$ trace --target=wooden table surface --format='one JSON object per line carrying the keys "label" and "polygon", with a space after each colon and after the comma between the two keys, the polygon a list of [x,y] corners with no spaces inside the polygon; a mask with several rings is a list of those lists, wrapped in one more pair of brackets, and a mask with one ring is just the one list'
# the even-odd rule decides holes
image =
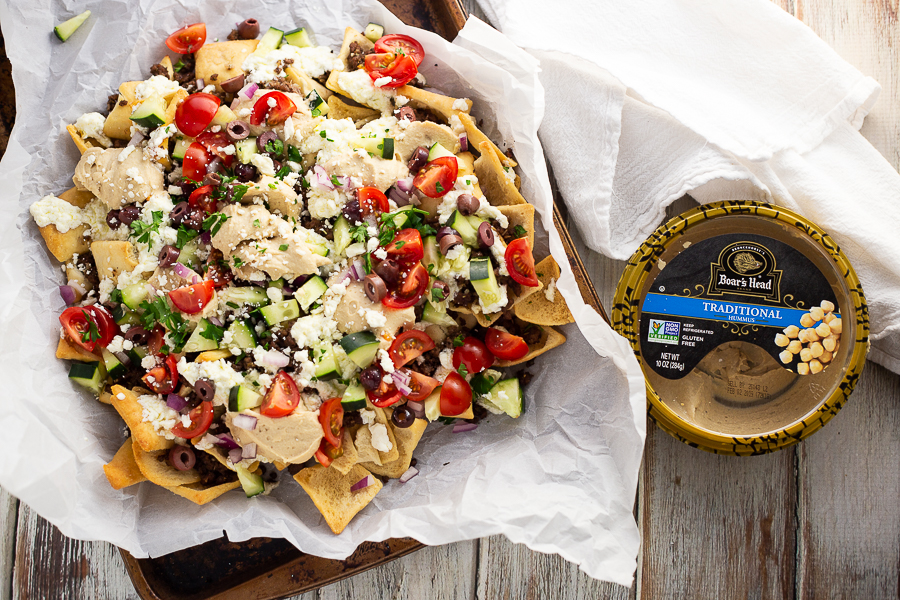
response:
{"label": "wooden table surface", "polygon": [[[870,600],[900,596],[900,377],[870,362],[848,404],[822,431],[798,445],[768,456],[741,458],[715,456],[683,445],[652,425],[649,429],[635,511],[644,542],[635,583],[630,589],[593,580],[561,558],[537,553],[498,537],[427,548],[382,567],[297,598],[386,600],[459,599],[686,599],[848,598]],[[96,599],[137,598],[116,548],[106,543],[69,540],[24,505],[0,489],[0,600],[29,598]],[[900,78],[894,49],[900,41],[897,0],[775,0],[780,7],[804,22],[851,64],[880,82],[884,91],[861,131],[896,169],[900,164]],[[609,306],[623,265],[582,248],[582,255],[605,306]],[[673,210],[677,213],[693,204],[684,198]]]}

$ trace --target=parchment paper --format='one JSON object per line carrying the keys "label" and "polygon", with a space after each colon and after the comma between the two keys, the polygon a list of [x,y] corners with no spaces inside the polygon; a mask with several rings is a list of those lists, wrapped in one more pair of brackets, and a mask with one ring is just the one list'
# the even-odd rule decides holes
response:
{"label": "parchment paper", "polygon": [[[374,0],[235,3],[211,0],[198,7],[172,0],[142,0],[128,4],[107,0],[61,7],[47,0],[0,5],[0,18],[16,86],[17,120],[0,171],[0,378],[5,383],[0,405],[0,429],[5,440],[0,483],[71,537],[109,541],[140,557],[161,555],[222,536],[223,529],[234,542],[258,536],[284,537],[303,551],[335,559],[347,557],[360,542],[408,535],[428,544],[440,544],[501,533],[538,551],[558,553],[594,577],[631,585],[640,538],[632,514],[645,429],[644,380],[629,348],[580,297],[552,219],[550,187],[537,131],[544,111],[537,62],[487,25],[472,19],[453,46],[434,34],[408,28]],[[490,136],[514,146],[523,183],[523,193],[539,210],[543,226],[535,255],[553,252],[563,271],[558,285],[579,323],[562,328],[569,342],[540,358],[526,392],[526,413],[517,420],[492,415],[472,433],[452,435],[450,428],[432,424],[416,452],[420,475],[406,484],[391,482],[339,537],[332,534],[310,500],[286,472],[273,495],[249,500],[236,491],[202,508],[147,482],[118,492],[110,488],[102,470],[124,439],[123,423],[114,410],[94,400],[67,381],[67,365],[54,357],[63,303],[56,288],[64,280],[59,265],[45,249],[27,207],[46,193],[59,193],[68,188],[79,155],[63,127],[85,112],[101,110],[120,82],[146,78],[150,66],[162,57],[167,34],[188,23],[205,21],[211,38],[225,37],[235,23],[252,16],[265,27],[311,25],[320,43],[338,49],[345,25],[361,29],[370,21],[383,23],[388,32],[411,34],[422,42],[430,58],[421,67],[431,85],[455,96],[472,98]],[[64,45],[52,35],[53,25],[87,8],[94,14]]]}

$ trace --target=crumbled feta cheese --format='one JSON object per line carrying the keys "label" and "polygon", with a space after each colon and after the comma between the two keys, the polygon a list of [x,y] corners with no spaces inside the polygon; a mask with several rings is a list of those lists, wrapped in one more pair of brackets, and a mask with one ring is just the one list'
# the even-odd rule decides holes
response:
{"label": "crumbled feta cheese", "polygon": [[82,210],[75,206],[53,195],[47,195],[31,205],[30,212],[39,227],[44,227],[53,224],[61,234],[82,224]]}
{"label": "crumbled feta cheese", "polygon": [[388,435],[387,430],[385,425],[380,423],[373,423],[368,425],[369,430],[371,434],[371,442],[373,447],[381,452],[388,452],[392,450],[393,446]]}
{"label": "crumbled feta cheese", "polygon": [[392,111],[391,98],[395,95],[394,91],[388,88],[376,87],[367,72],[363,69],[350,72],[338,72],[338,86],[349,95],[355,101],[379,111],[384,115],[389,115]]}
{"label": "crumbled feta cheese", "polygon": [[139,83],[135,89],[135,96],[136,100],[141,101],[145,100],[155,95],[165,98],[170,96],[176,92],[181,87],[177,81],[173,81],[162,75],[154,75],[147,80]]}
{"label": "crumbled feta cheese", "polygon": [[107,346],[107,350],[114,353],[117,352],[122,352],[124,349],[123,345],[125,341],[122,336],[117,335],[113,338]]}
{"label": "crumbled feta cheese", "polygon": [[84,139],[93,138],[106,148],[110,147],[112,142],[103,132],[103,128],[105,124],[105,117],[99,113],[95,112],[82,114],[75,122],[75,127]]}
{"label": "crumbled feta cheese", "polygon": [[387,317],[379,310],[367,309],[363,308],[360,311],[364,317],[369,328],[372,329],[378,329],[384,327],[387,322]]}
{"label": "crumbled feta cheese", "polygon": [[313,78],[319,77],[327,72],[337,69],[343,68],[342,63],[330,48],[324,46],[300,48],[284,43],[277,49],[264,54],[253,53],[245,59],[241,66],[244,71],[249,73],[248,81],[255,83],[262,83],[280,76],[279,68],[284,64],[285,59],[293,60],[291,66]]}
{"label": "crumbled feta cheese", "polygon": [[380,88],[392,82],[392,78],[388,76],[384,76],[374,80],[374,86]]}
{"label": "crumbled feta cheese", "polygon": [[274,168],[274,163],[271,158],[262,154],[255,154],[251,156],[251,164],[257,167],[257,168],[262,175],[275,176],[276,172]]}
{"label": "crumbled feta cheese", "polygon": [[380,365],[385,372],[389,374],[394,372],[395,370],[394,364],[388,352],[382,348],[378,352],[378,360]]}
{"label": "crumbled feta cheese", "polygon": [[156,356],[152,355],[149,355],[144,357],[141,361],[141,367],[146,370],[150,370],[157,366],[158,360]]}
{"label": "crumbled feta cheese", "polygon": [[374,251],[374,255],[380,260],[385,260],[387,257],[387,253],[385,249],[379,247]]}
{"label": "crumbled feta cheese", "polygon": [[359,413],[364,425],[368,425],[377,422],[376,417],[375,411],[366,409],[360,409]]}
{"label": "crumbled feta cheese", "polygon": [[176,437],[172,433],[172,429],[180,420],[181,415],[177,412],[166,405],[161,396],[155,395],[142,395],[138,397],[138,401],[142,408],[142,421],[150,423],[157,434],[162,436],[167,439],[172,440]]}
{"label": "crumbled feta cheese", "polygon": [[189,362],[183,356],[178,363],[178,372],[193,386],[199,379],[204,378],[213,382],[216,388],[214,401],[215,405],[224,405],[228,398],[231,388],[244,382],[244,377],[234,370],[232,366],[223,359],[201,363]]}
{"label": "crumbled feta cheese", "polygon": [[447,369],[453,370],[453,348],[446,348],[440,352],[439,357],[440,362],[441,366]]}
{"label": "crumbled feta cheese", "polygon": [[108,301],[111,293],[115,288],[115,283],[112,279],[103,277],[100,281],[99,286],[99,299],[100,303],[104,303]]}
{"label": "crumbled feta cheese", "polygon": [[556,278],[552,278],[546,289],[544,290],[544,294],[546,298],[549,302],[555,302],[556,286]]}
{"label": "crumbled feta cheese", "polygon": [[399,94],[398,93],[395,97],[395,104],[399,107],[405,106],[409,101],[409,98]]}
{"label": "crumbled feta cheese", "polygon": [[338,333],[337,322],[332,318],[320,313],[316,313],[299,318],[295,322],[291,329],[291,335],[301,348],[310,347],[316,344],[321,340],[333,340]]}
{"label": "crumbled feta cheese", "polygon": [[266,291],[267,297],[273,302],[279,302],[283,300],[283,293],[281,289],[274,287],[269,287]]}
{"label": "crumbled feta cheese", "polygon": [[453,110],[463,111],[467,111],[469,108],[468,104],[465,99],[461,98],[455,100],[452,105]]}

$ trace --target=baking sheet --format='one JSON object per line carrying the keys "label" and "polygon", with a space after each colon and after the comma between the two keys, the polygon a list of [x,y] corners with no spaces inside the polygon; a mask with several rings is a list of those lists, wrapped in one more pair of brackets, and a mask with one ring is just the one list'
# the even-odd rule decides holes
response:
{"label": "baking sheet", "polygon": [[[0,425],[11,443],[0,469],[0,483],[71,537],[109,540],[139,557],[159,555],[220,537],[223,530],[235,541],[261,536],[285,538],[303,551],[332,558],[345,558],[361,541],[410,536],[431,545],[501,533],[536,550],[559,553],[595,577],[630,585],[639,542],[632,511],[644,434],[644,383],[630,349],[581,298],[553,222],[551,193],[537,132],[544,108],[536,61],[480,21],[471,19],[453,46],[434,34],[408,28],[374,0],[341,3],[317,1],[235,4],[214,0],[189,8],[173,0],[142,0],[125,9],[111,0],[89,3],[93,16],[65,45],[52,35],[52,26],[85,8],[51,6],[47,0],[0,7],[0,22],[14,69],[18,119],[0,168],[2,196],[0,232],[0,371],[9,391],[0,401]],[[452,435],[449,428],[432,425],[416,452],[421,474],[407,485],[391,482],[340,536],[333,536],[310,500],[289,477],[270,497],[249,500],[235,492],[201,508],[148,483],[114,492],[101,471],[123,440],[123,424],[113,410],[88,398],[67,381],[67,366],[52,356],[59,333],[56,317],[64,306],[55,288],[63,280],[59,267],[46,251],[26,208],[44,194],[68,189],[78,154],[63,128],[83,113],[105,107],[106,97],[123,80],[142,79],[164,51],[164,36],[187,23],[205,21],[211,35],[225,36],[234,23],[252,15],[267,26],[310,24],[320,43],[338,48],[346,24],[361,28],[370,21],[384,23],[388,31],[411,34],[422,42],[431,58],[421,66],[431,85],[453,95],[472,98],[491,138],[513,143],[526,196],[538,207],[544,228],[535,251],[539,257],[549,246],[564,272],[559,284],[579,324],[563,328],[569,343],[545,355],[531,371],[536,377],[526,392],[526,413],[518,420],[492,416],[473,433]]]}

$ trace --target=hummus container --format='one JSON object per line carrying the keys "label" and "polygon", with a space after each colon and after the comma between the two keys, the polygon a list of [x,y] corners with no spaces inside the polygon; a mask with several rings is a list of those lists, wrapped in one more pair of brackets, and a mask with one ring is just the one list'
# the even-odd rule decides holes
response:
{"label": "hummus container", "polygon": [[868,347],[868,317],[864,294],[855,273],[836,243],[813,223],[786,209],[749,201],[721,201],[687,211],[658,228],[632,256],[618,284],[612,313],[613,327],[629,340],[646,377],[649,416],[665,431],[694,447],[721,454],[749,455],[770,452],[795,443],[818,430],[839,411],[859,380]]}

